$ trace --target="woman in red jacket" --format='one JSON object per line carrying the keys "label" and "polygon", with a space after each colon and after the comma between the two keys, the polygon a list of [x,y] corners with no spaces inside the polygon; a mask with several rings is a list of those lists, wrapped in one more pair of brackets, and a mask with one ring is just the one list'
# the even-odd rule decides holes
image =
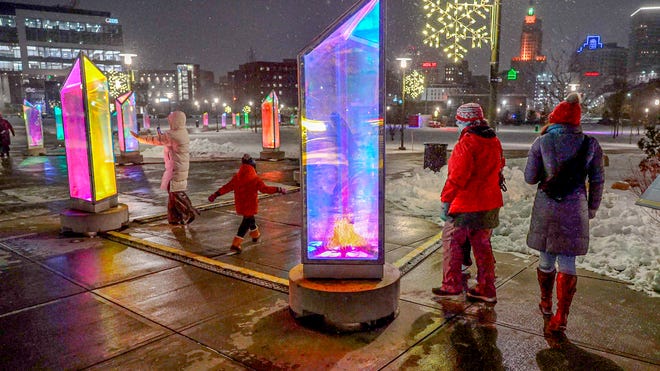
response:
{"label": "woman in red jacket", "polygon": [[230,192],[234,190],[235,209],[238,214],[243,216],[242,221],[234,238],[230,249],[240,253],[242,249],[241,245],[245,235],[249,231],[252,238],[253,242],[257,242],[260,236],[260,233],[256,224],[255,216],[258,211],[258,192],[270,194],[279,193],[285,194],[287,192],[283,188],[268,186],[260,179],[256,172],[256,163],[249,154],[244,154],[241,160],[242,164],[238,171],[229,182],[224,185],[207,198],[210,202],[214,202],[217,197]]}
{"label": "woman in red jacket", "polygon": [[477,267],[477,286],[467,291],[466,295],[470,299],[494,303],[496,299],[494,266],[495,262],[490,241],[492,231],[499,223],[499,210],[503,205],[502,189],[500,187],[500,174],[504,164],[502,146],[494,131],[484,119],[482,109],[477,103],[468,103],[459,107],[456,116],[456,122],[461,134],[448,162],[448,176],[441,194],[443,209],[441,218],[446,221],[443,230],[443,286],[431,289],[433,293],[440,296],[454,296],[463,294],[463,281],[461,271],[463,256],[462,247],[468,240],[472,247]]}

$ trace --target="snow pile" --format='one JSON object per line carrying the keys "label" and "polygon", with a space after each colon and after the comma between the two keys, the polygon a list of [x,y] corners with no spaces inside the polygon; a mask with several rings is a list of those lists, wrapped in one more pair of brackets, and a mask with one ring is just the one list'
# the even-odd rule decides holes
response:
{"label": "snow pile", "polygon": [[[239,157],[244,153],[242,149],[230,142],[228,142],[221,144],[214,143],[205,138],[201,139],[195,139],[190,142],[190,157],[195,159],[202,158],[238,157]],[[147,146],[149,147],[140,153],[146,158],[163,158],[163,146]]]}
{"label": "snow pile", "polygon": [[[634,205],[637,196],[628,191],[616,191],[606,187],[601,206],[595,219],[591,221],[589,254],[577,258],[577,267],[630,283],[633,289],[645,292],[652,296],[660,296],[660,237],[658,220],[653,218],[652,213],[649,209]],[[526,159],[508,160],[508,165],[504,170],[508,190],[504,195],[504,206],[500,212],[500,226],[495,230],[492,239],[493,247],[496,251],[537,255],[537,251],[527,248],[526,239],[536,187],[525,184],[523,172]],[[439,218],[440,203],[439,199],[441,190],[446,180],[446,167],[443,167],[437,174],[427,169],[421,169],[399,175],[397,179],[390,177],[386,182],[386,198],[390,205],[394,205],[406,213],[423,217],[436,223],[442,223]]]}

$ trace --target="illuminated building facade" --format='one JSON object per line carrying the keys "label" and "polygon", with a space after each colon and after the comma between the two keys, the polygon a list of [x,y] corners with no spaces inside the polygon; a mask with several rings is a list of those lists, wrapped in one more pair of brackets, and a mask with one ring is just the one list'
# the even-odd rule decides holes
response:
{"label": "illuminated building facade", "polygon": [[184,102],[190,102],[195,100],[200,89],[200,81],[199,77],[200,71],[200,66],[196,64],[176,63],[176,72],[177,94],[179,101]]}
{"label": "illuminated building facade", "polygon": [[511,60],[511,68],[517,72],[517,79],[507,81],[507,90],[518,93],[521,93],[528,97],[527,102],[533,102],[535,97],[535,91],[537,91],[537,77],[542,74],[546,67],[546,56],[541,54],[542,48],[542,20],[536,14],[532,0],[523,22],[521,37],[520,54]]}
{"label": "illuminated building facade", "polygon": [[80,51],[84,51],[101,71],[122,70],[120,52],[123,48],[123,35],[122,26],[117,18],[113,18],[110,12],[85,10],[58,6],[44,6],[4,2],[0,2],[0,72],[0,84],[8,85],[10,92],[2,90],[0,100],[11,104],[21,104],[24,98],[35,103],[45,103],[46,110],[50,113],[54,102],[59,100],[59,90],[63,81],[76,59]]}
{"label": "illuminated building facade", "polygon": [[635,82],[647,82],[654,79],[657,79],[660,72],[660,6],[641,7],[631,14],[631,31],[629,39],[630,53],[629,51],[628,73],[629,79]]}
{"label": "illuminated building facade", "polygon": [[610,80],[616,78],[623,78],[626,74],[626,68],[628,53],[627,49],[619,46],[615,43],[603,43],[599,35],[588,35],[578,48],[573,56],[573,60],[571,64],[571,72],[576,72],[586,77],[589,77]]}
{"label": "illuminated building facade", "polygon": [[241,107],[247,104],[251,101],[255,104],[260,104],[261,100],[272,91],[276,93],[279,99],[280,103],[288,107],[298,107],[298,94],[297,63],[295,59],[285,59],[281,62],[272,62],[260,61],[252,62],[240,65],[238,70],[233,71],[228,74],[229,91],[231,104],[235,107]]}

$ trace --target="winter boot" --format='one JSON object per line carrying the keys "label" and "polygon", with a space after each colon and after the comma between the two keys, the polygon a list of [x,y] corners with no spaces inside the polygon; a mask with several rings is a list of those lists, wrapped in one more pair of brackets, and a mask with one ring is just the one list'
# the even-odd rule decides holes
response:
{"label": "winter boot", "polygon": [[544,317],[549,317],[553,315],[552,308],[552,296],[556,273],[556,269],[548,273],[541,270],[537,267],[537,276],[540,289],[541,299],[539,304],[539,308],[541,312]]}
{"label": "winter boot", "polygon": [[233,239],[232,244],[230,248],[230,250],[232,250],[238,253],[240,253],[242,250],[241,246],[243,239],[242,237],[236,236]]}
{"label": "winter boot", "polygon": [[576,275],[572,275],[559,272],[557,275],[557,296],[558,300],[557,305],[557,311],[551,319],[548,325],[548,332],[554,335],[563,335],[566,328],[570,305],[571,305],[573,297],[576,291],[577,277]]}
{"label": "winter boot", "polygon": [[258,242],[259,239],[261,234],[257,226],[254,230],[250,230],[249,232],[251,239],[252,237],[252,242]]}

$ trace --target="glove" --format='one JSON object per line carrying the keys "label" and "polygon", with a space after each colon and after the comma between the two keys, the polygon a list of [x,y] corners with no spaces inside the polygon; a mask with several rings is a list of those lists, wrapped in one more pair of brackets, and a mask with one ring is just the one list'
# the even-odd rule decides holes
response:
{"label": "glove", "polygon": [[208,201],[212,203],[213,202],[214,202],[217,197],[217,195],[218,194],[214,193],[212,194],[208,197]]}
{"label": "glove", "polygon": [[287,194],[287,190],[286,189],[282,187],[278,187],[278,191],[279,193],[285,195],[283,194]]}
{"label": "glove", "polygon": [[595,218],[595,217],[597,210],[595,209],[589,209],[588,212],[588,218],[591,219]]}
{"label": "glove", "polygon": [[449,207],[450,207],[450,203],[442,202],[441,208],[440,219],[443,221],[447,221],[448,217]]}

